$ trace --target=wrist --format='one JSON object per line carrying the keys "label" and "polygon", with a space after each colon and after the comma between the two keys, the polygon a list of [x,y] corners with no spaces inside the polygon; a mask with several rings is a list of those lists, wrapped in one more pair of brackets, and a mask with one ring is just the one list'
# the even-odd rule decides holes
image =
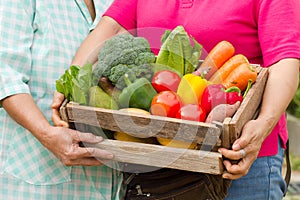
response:
{"label": "wrist", "polygon": [[278,118],[276,116],[272,115],[261,115],[256,119],[259,120],[262,125],[261,128],[261,129],[265,130],[262,132],[264,133],[263,138],[265,139],[271,132],[276,124],[278,120]]}

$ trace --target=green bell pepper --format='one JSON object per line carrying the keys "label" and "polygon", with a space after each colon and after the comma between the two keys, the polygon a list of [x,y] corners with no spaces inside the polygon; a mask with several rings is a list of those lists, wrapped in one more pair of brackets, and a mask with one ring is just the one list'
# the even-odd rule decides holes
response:
{"label": "green bell pepper", "polygon": [[121,108],[126,108],[130,107],[135,108],[140,108],[148,111],[150,108],[153,97],[157,94],[156,90],[155,90],[150,82],[145,78],[139,78],[137,79],[133,82],[130,81],[127,74],[125,74],[124,79],[127,86],[127,87],[124,88],[119,96],[118,101],[120,109]]}

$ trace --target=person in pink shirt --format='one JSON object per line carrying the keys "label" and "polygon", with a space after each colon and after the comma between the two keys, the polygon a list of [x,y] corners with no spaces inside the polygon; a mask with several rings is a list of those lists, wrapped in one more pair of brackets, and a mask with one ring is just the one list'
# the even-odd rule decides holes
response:
{"label": "person in pink shirt", "polygon": [[[223,178],[233,180],[226,199],[281,199],[286,191],[286,186],[281,174],[284,151],[288,137],[286,124],[285,111],[297,88],[299,76],[300,40],[300,0],[246,0],[242,1],[228,0],[217,0],[213,1],[207,0],[163,0],[159,1],[133,0],[115,0],[93,32],[85,40],[74,57],[73,64],[83,65],[88,58],[92,61],[97,59],[96,54],[92,54],[96,48],[100,50],[99,44],[112,36],[125,31],[135,35],[147,38],[153,48],[154,52],[160,47],[160,37],[153,35],[161,35],[165,29],[172,29],[180,25],[202,45],[208,53],[219,41],[226,40],[232,43],[236,50],[236,54],[240,53],[245,55],[251,63],[259,64],[269,68],[269,75],[264,94],[261,109],[257,119],[249,121],[243,128],[241,137],[234,143],[231,150],[222,148],[218,151],[231,160],[240,160],[236,165],[225,160],[224,164],[226,168]],[[245,156],[240,152],[245,150]]]}

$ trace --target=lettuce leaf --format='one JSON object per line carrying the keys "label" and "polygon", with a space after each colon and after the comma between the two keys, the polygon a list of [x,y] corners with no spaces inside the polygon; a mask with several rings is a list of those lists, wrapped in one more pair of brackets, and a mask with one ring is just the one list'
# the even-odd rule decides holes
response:
{"label": "lettuce leaf", "polygon": [[67,100],[76,102],[80,104],[87,105],[88,101],[88,95],[89,89],[92,85],[92,64],[88,63],[83,66],[84,67],[76,66],[77,65],[70,66],[70,69],[65,71],[65,73],[57,80],[56,81],[56,90],[64,95]]}
{"label": "lettuce leaf", "polygon": [[183,75],[187,73],[191,73],[195,70],[198,65],[199,60],[201,55],[202,47],[193,37],[189,36],[182,26],[178,26],[171,31],[167,30],[164,34],[161,39],[162,45],[157,57],[156,62],[157,64],[161,64],[166,65],[173,68],[181,74]]}

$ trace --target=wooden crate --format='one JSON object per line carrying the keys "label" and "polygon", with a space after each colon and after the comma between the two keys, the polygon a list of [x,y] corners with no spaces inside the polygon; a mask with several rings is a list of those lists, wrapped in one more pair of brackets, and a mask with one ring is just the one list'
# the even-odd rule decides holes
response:
{"label": "wooden crate", "polygon": [[124,163],[138,164],[157,167],[163,167],[213,174],[219,174],[223,173],[222,155],[215,150],[219,147],[224,147],[229,148],[234,141],[239,138],[243,125],[255,116],[260,104],[268,74],[268,70],[265,68],[257,67],[259,73],[256,81],[251,88],[237,111],[232,118],[226,118],[223,123],[205,123],[151,115],[134,114],[130,114],[117,110],[113,110],[80,105],[73,102],[65,102],[61,107],[60,112],[62,119],[70,123],[90,125],[113,131],[119,131],[129,133],[134,136],[144,138],[146,137],[157,136],[165,138],[173,138],[179,140],[198,143],[200,149],[184,149],[152,144],[129,142],[107,139],[95,146],[99,148],[108,150],[116,155],[114,160]]}

